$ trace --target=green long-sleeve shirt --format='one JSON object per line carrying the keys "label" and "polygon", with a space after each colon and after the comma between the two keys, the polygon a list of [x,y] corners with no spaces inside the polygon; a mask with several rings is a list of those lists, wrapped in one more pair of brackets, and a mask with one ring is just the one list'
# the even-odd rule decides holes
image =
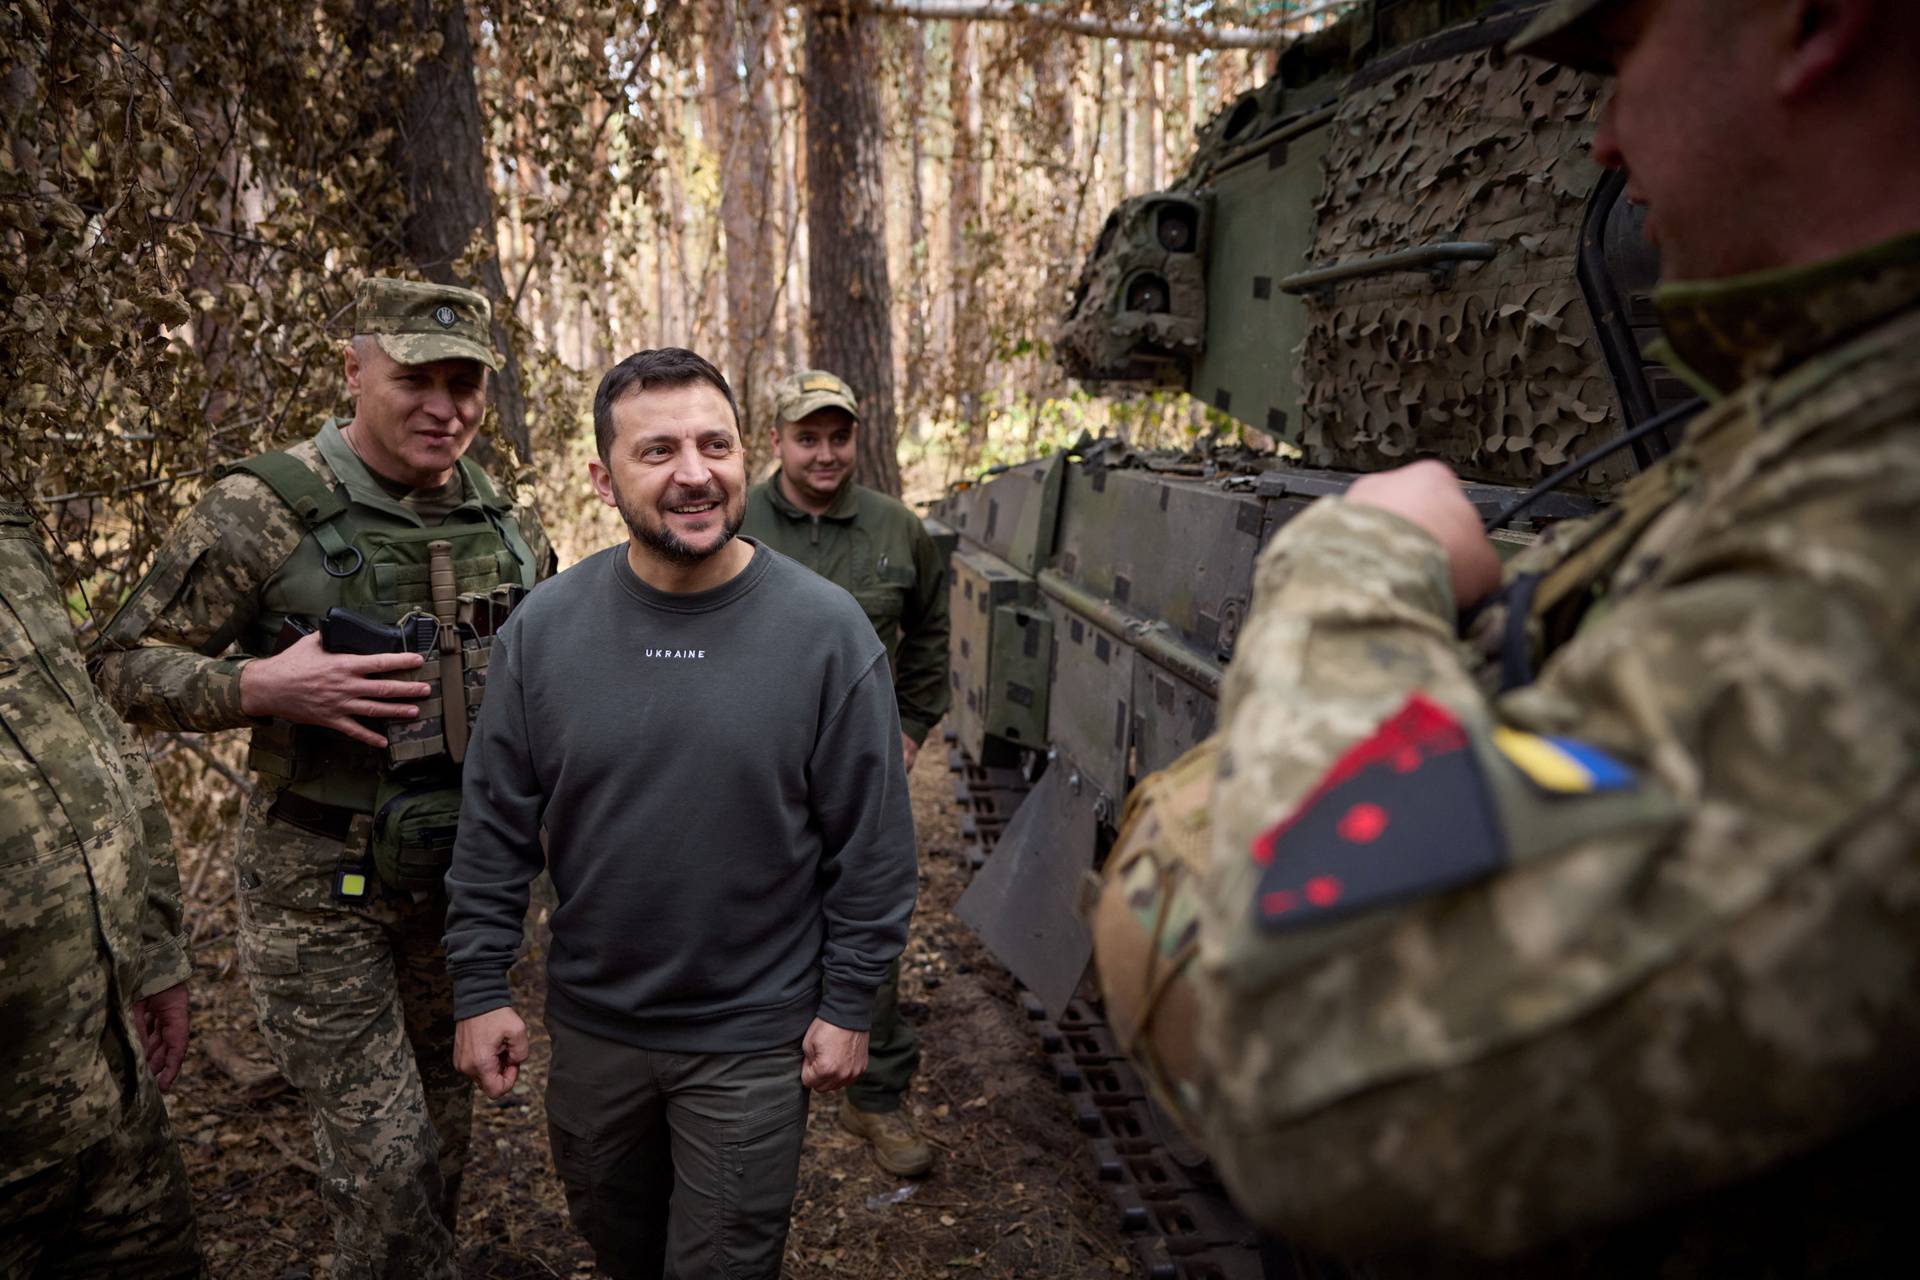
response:
{"label": "green long-sleeve shirt", "polygon": [[919,744],[950,706],[946,560],[918,518],[903,502],[849,481],[826,512],[816,517],[793,505],[780,490],[778,472],[750,490],[742,532],[797,561],[848,591],[860,603],[886,647],[892,668],[902,731]]}

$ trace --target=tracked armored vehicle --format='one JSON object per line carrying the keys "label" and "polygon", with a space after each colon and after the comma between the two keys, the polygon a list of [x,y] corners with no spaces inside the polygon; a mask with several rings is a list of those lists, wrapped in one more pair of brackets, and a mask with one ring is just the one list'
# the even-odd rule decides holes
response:
{"label": "tracked armored vehicle", "polygon": [[959,911],[1022,983],[1148,1275],[1161,1279],[1347,1273],[1254,1236],[1208,1179],[1204,1159],[1156,1109],[1107,1028],[1087,973],[1092,941],[1078,908],[1131,789],[1212,732],[1222,676],[1250,604],[1255,558],[1279,527],[1318,496],[1340,492],[1358,475],[1430,456],[1450,464],[1489,517],[1576,455],[1635,433],[1631,446],[1566,478],[1496,537],[1523,544],[1548,522],[1590,512],[1665,450],[1658,424],[1691,395],[1649,352],[1656,260],[1642,244],[1621,176],[1602,171],[1587,154],[1602,95],[1598,79],[1500,51],[1540,5],[1436,0],[1378,0],[1280,53],[1270,78],[1214,117],[1178,183],[1115,208],[1091,249],[1058,341],[1066,370],[1119,396],[1139,385],[1182,386],[1269,446],[1155,454],[1103,439],[958,487],[935,506],[929,522],[952,546],[953,765],[980,867]]}

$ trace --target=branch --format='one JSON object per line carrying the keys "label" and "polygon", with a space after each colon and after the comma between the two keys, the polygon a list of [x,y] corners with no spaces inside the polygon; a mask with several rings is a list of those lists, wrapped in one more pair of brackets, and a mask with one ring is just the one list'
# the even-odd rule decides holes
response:
{"label": "branch", "polygon": [[872,14],[921,20],[1019,22],[1088,36],[1157,43],[1186,48],[1277,48],[1292,43],[1305,33],[1296,28],[1302,20],[1352,7],[1361,0],[1329,0],[1283,15],[1279,28],[1206,27],[1156,21],[1144,22],[1109,19],[1093,15],[1062,13],[1035,7],[1030,0],[821,0],[824,8],[840,6]]}
{"label": "branch", "polygon": [[184,747],[199,757],[205,766],[223,778],[237,789],[243,797],[251,794],[255,789],[253,781],[237,772],[216,757],[203,735],[183,732],[166,732],[154,736],[168,744]]}
{"label": "branch", "polygon": [[119,496],[123,494],[156,488],[205,474],[213,468],[201,467],[154,478],[134,484],[105,489],[89,490],[42,496],[37,494],[32,496],[31,502],[44,505],[54,505],[65,502],[87,499]]}

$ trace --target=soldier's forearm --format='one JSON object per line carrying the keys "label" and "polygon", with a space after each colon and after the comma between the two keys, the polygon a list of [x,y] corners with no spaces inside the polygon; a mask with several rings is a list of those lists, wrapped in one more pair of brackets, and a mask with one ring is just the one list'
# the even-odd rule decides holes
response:
{"label": "soldier's forearm", "polygon": [[1234,755],[1260,759],[1273,775],[1247,787],[1263,808],[1280,807],[1306,790],[1344,747],[1371,730],[1417,688],[1464,711],[1481,700],[1453,631],[1447,561],[1439,545],[1419,529],[1385,512],[1325,500],[1290,523],[1261,556],[1256,576],[1254,608],[1235,651],[1259,655],[1259,662],[1236,662],[1229,668],[1222,697],[1221,730],[1241,738]]}
{"label": "soldier's forearm", "polygon": [[246,659],[210,658],[182,649],[164,646],[152,646],[95,655],[91,665],[94,681],[107,702],[130,723],[166,730],[208,732],[249,726],[254,723],[241,706],[240,671]]}
{"label": "soldier's forearm", "polygon": [[927,733],[947,712],[951,699],[946,631],[942,629],[937,635],[910,634],[904,639],[897,655],[896,701],[903,729],[918,742],[923,741]]}
{"label": "soldier's forearm", "polygon": [[145,906],[141,926],[145,971],[134,997],[137,1001],[188,980],[191,970],[181,880],[169,819],[159,797],[144,751],[135,743],[129,765],[142,801],[141,824],[148,858]]}
{"label": "soldier's forearm", "polygon": [[947,711],[950,700],[944,661],[938,669],[914,673],[902,668],[901,679],[896,691],[896,702],[903,729],[918,742],[924,740],[927,732]]}

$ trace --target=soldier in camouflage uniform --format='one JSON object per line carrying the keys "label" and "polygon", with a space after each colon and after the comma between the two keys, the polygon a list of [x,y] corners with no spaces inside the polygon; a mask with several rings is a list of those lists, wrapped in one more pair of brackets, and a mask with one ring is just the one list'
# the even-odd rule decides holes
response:
{"label": "soldier in camouflage uniform", "polygon": [[455,1213],[469,1141],[472,1087],[452,1066],[453,1013],[441,935],[445,906],[439,883],[384,883],[368,854],[375,834],[419,797],[456,813],[459,771],[442,756],[407,772],[392,763],[383,724],[402,742],[445,710],[416,654],[329,654],[314,635],[282,648],[284,618],[314,619],[339,604],[384,623],[429,603],[428,540],[448,540],[459,592],[483,591],[551,571],[553,555],[531,514],[511,507],[464,454],[484,417],[486,370],[496,367],[485,297],[464,289],[377,279],[362,284],[344,369],[356,416],[324,424],[312,439],[229,469],[184,519],[95,647],[94,678],[109,700],[134,722],[199,732],[253,726],[249,763],[261,782],[246,809],[236,862],[241,922],[239,957],[273,1058],[309,1105],[336,1242],[337,1277],[450,1277]]}
{"label": "soldier in camouflage uniform", "polygon": [[161,1100],[186,1054],[189,967],[171,832],[142,749],[89,685],[63,602],[25,507],[0,502],[0,820],[0,1000],[12,1031],[0,1084],[0,1275],[11,1277],[194,1277],[204,1275],[187,1179]]}
{"label": "soldier in camouflage uniform", "polygon": [[[1647,205],[1664,256],[1666,360],[1708,395],[1676,448],[1598,517],[1558,527],[1503,568],[1452,474],[1435,462],[1369,477],[1289,523],[1265,551],[1213,743],[1140,790],[1095,915],[1104,985],[1137,1054],[1255,1218],[1289,1237],[1420,1274],[1788,1275],[1903,1272],[1920,1062],[1920,648],[1920,188],[1909,150],[1920,125],[1920,10],[1892,0],[1565,0],[1544,10],[1511,49],[1617,75],[1593,148]],[[1457,611],[1486,602],[1457,640]]]}

